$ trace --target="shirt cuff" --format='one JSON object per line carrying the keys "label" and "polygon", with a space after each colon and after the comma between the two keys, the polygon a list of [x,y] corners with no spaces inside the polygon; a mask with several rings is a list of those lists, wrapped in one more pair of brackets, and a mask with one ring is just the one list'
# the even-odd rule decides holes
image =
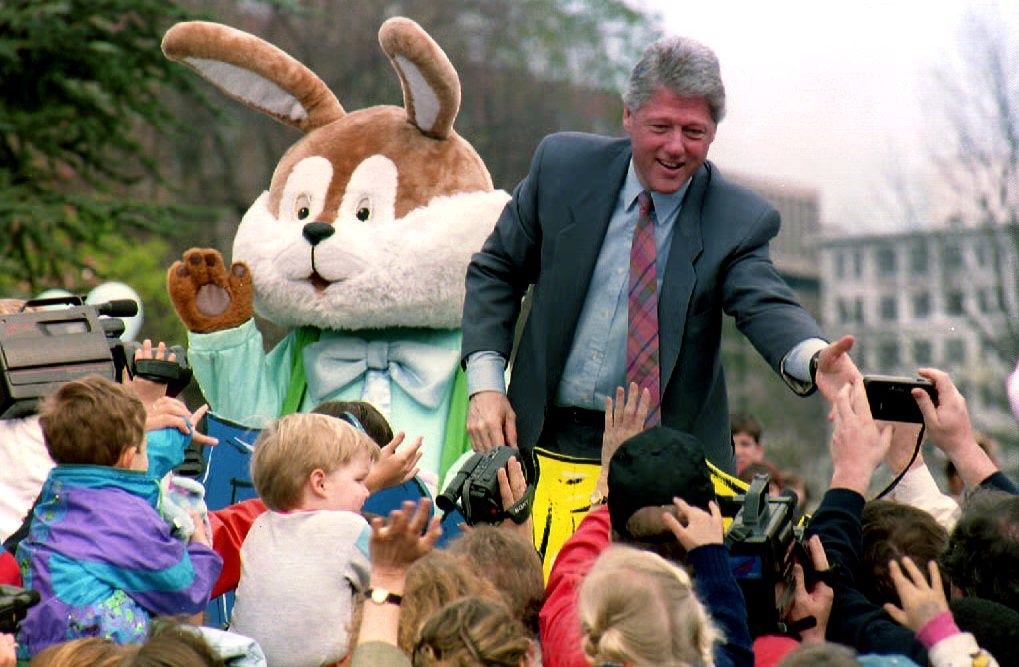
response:
{"label": "shirt cuff", "polygon": [[819,338],[810,338],[799,343],[790,350],[783,358],[780,365],[780,372],[783,379],[794,392],[800,395],[809,395],[815,387],[810,375],[810,359],[817,352],[828,346],[828,342]]}
{"label": "shirt cuff", "polygon": [[496,391],[505,395],[506,391],[505,373],[506,369],[506,361],[498,352],[485,350],[472,353],[468,358],[466,368],[468,397],[482,391]]}

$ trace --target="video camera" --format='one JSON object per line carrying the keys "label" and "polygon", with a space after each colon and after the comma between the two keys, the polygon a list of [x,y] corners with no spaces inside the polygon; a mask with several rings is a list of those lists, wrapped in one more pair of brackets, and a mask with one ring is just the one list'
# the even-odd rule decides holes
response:
{"label": "video camera", "polygon": [[[126,327],[121,317],[131,317],[138,313],[138,304],[130,299],[115,300],[95,305],[86,305],[80,297],[74,295],[27,301],[21,312],[0,316],[0,419],[28,416],[35,413],[39,399],[62,383],[90,375],[100,375],[116,381],[122,381],[124,369],[129,367],[145,377],[162,382],[180,381],[184,375],[190,380],[190,370],[170,373],[166,368],[148,368],[154,360],[143,360],[149,364],[133,368],[133,352],[129,357],[120,339]],[[32,307],[41,309],[25,312]]]}
{"label": "video camera", "polygon": [[13,634],[17,632],[20,623],[26,615],[29,608],[40,601],[40,595],[37,591],[13,586],[0,584],[0,633]]}
{"label": "video camera", "polygon": [[724,541],[728,549],[732,571],[745,596],[751,635],[756,637],[762,634],[784,634],[788,631],[780,618],[787,599],[776,599],[776,583],[792,583],[792,567],[802,531],[795,526],[796,498],[794,494],[774,496],[768,494],[770,478],[767,474],[757,474],[742,499],[742,505],[725,535]]}
{"label": "video camera", "polygon": [[507,510],[503,510],[503,505],[497,475],[499,469],[505,468],[510,458],[520,454],[517,450],[508,446],[500,446],[486,452],[477,452],[468,459],[457,473],[444,492],[438,495],[435,500],[437,507],[447,513],[455,509],[460,511],[468,525],[475,525],[479,523],[497,524],[508,517],[520,525],[528,518],[533,494],[533,486],[523,497]]}

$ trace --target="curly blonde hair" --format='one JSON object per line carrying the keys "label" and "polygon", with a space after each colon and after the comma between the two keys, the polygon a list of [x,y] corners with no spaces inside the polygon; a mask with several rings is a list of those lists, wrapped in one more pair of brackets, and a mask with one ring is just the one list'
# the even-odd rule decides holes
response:
{"label": "curly blonde hair", "polygon": [[582,626],[584,654],[592,664],[612,662],[634,665],[707,665],[712,663],[713,645],[723,638],[703,605],[695,595],[690,577],[685,570],[652,552],[616,544],[603,552],[581,584],[579,592],[578,611]]}

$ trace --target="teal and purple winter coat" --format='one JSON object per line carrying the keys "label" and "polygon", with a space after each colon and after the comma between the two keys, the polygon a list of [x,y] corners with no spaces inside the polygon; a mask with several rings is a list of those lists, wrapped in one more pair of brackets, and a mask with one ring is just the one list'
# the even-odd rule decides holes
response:
{"label": "teal and purple winter coat", "polygon": [[146,640],[151,617],[159,615],[191,615],[204,609],[223,562],[213,550],[195,541],[186,545],[171,535],[171,528],[157,510],[160,492],[157,479],[147,473],[93,465],[59,465],[51,471],[36,506],[28,537],[20,543],[16,555],[26,587],[38,590],[42,599],[23,620],[18,638],[20,658],[34,655],[47,646],[74,638],[97,636],[110,638],[119,643],[137,643]]}

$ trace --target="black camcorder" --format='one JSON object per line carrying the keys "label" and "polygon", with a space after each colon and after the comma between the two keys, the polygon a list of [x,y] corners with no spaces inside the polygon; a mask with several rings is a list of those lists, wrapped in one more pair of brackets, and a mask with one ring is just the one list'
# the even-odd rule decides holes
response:
{"label": "black camcorder", "polygon": [[764,634],[785,634],[787,630],[781,619],[785,599],[776,599],[776,584],[784,582],[791,584],[795,550],[801,536],[800,529],[795,526],[796,498],[794,494],[774,496],[768,494],[770,476],[758,473],[743,497],[742,505],[726,533],[724,540],[729,552],[730,564],[734,575],[745,597],[751,633],[754,637]]}
{"label": "black camcorder", "polygon": [[505,468],[510,458],[519,455],[517,449],[507,446],[500,446],[486,452],[477,452],[468,459],[447,486],[445,491],[437,496],[435,501],[438,508],[447,514],[455,509],[460,511],[469,526],[481,523],[496,524],[508,518],[520,525],[529,517],[533,488],[529,488],[525,496],[508,509],[504,511],[497,475],[499,469]]}
{"label": "black camcorder", "polygon": [[[125,367],[133,371],[133,353],[129,356],[120,340],[125,328],[122,318],[134,316],[138,311],[138,303],[129,299],[116,300],[88,306],[79,295],[27,301],[21,312],[0,316],[0,419],[24,417],[35,413],[39,399],[63,383],[90,375],[98,375],[121,382]],[[190,381],[190,370],[170,370],[158,365],[155,370],[149,369],[141,376],[165,383]]]}
{"label": "black camcorder", "polygon": [[0,633],[9,634],[16,634],[20,623],[25,617],[29,608],[40,601],[40,595],[37,591],[13,586],[0,584]]}

